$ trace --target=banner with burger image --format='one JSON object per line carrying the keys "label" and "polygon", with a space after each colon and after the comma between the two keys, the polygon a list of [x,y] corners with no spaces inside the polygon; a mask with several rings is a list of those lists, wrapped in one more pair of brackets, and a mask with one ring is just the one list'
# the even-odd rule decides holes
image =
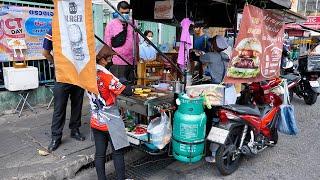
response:
{"label": "banner with burger image", "polygon": [[261,9],[251,5],[246,5],[244,9],[243,16],[240,27],[240,29],[234,48],[224,81],[226,83],[241,83],[256,82],[280,76],[280,66],[284,33],[284,24],[282,16],[274,13],[270,10]]}

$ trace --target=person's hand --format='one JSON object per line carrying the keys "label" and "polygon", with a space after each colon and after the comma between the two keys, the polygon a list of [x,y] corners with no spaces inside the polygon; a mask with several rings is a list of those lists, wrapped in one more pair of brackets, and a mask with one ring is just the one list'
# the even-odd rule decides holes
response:
{"label": "person's hand", "polygon": [[205,52],[199,50],[193,49],[192,51],[194,52],[196,56],[200,56],[205,54]]}

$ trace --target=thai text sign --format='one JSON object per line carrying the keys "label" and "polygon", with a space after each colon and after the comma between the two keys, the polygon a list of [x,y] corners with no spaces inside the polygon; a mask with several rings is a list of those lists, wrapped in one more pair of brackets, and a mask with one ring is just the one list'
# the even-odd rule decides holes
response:
{"label": "thai text sign", "polygon": [[8,43],[15,39],[15,42],[25,42],[27,47],[24,51],[24,56],[26,60],[32,60],[45,59],[42,55],[42,49],[43,39],[46,33],[51,27],[51,23],[53,14],[53,10],[47,9],[27,7],[10,6],[6,5],[0,5],[0,61],[9,61],[13,60],[14,54],[13,46],[8,45]]}
{"label": "thai text sign", "polygon": [[237,83],[256,82],[276,77],[280,75],[280,66],[284,34],[284,28],[282,18],[268,10],[263,10],[251,5],[245,5],[244,12],[240,28],[239,34],[236,40],[235,47],[233,51],[224,82],[231,83]]}

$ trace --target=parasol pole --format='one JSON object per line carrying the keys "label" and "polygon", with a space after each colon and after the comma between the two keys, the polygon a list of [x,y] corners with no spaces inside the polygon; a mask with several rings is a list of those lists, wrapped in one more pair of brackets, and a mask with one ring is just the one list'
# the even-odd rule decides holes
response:
{"label": "parasol pole", "polygon": [[125,20],[125,22],[129,24],[134,30],[135,31],[141,36],[142,36],[144,40],[148,42],[153,48],[155,48],[158,53],[173,66],[176,70],[178,72],[181,74],[183,74],[183,73],[177,65],[163,53],[158,47],[154,45],[154,43],[147,38],[133,23],[125,19],[123,15],[108,1],[110,0],[104,0],[107,4]]}

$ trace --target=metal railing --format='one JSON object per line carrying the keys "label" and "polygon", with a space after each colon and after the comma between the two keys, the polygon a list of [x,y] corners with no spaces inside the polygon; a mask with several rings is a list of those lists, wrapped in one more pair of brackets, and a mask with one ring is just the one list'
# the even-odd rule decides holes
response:
{"label": "metal railing", "polygon": [[42,8],[53,9],[54,7],[54,5],[52,4],[40,3],[27,1],[15,0],[1,0],[0,4],[14,5],[19,6],[36,7]]}
{"label": "metal railing", "polygon": [[[39,81],[40,85],[48,83],[53,82],[55,76],[53,67],[51,67],[47,60],[43,59],[39,59],[41,60],[33,60],[27,61],[28,66],[33,66],[38,68],[39,73]],[[54,6],[52,4],[38,3],[26,1],[14,0],[4,0],[0,1],[0,6],[1,4],[19,6],[33,7],[40,8],[53,9]],[[0,65],[0,90],[4,90],[4,88],[3,67],[10,67],[12,66],[12,62],[1,62]]]}

